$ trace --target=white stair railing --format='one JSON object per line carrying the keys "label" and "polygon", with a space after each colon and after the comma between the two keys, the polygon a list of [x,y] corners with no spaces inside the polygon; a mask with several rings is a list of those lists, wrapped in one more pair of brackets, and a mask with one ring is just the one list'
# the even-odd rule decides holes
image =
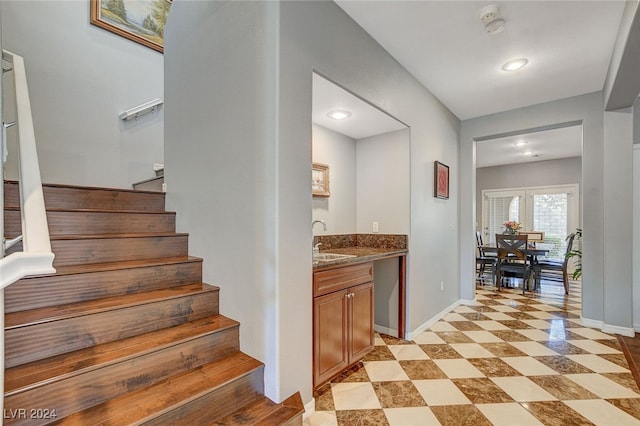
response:
{"label": "white stair railing", "polygon": [[[54,254],[52,253],[40,173],[29,95],[23,58],[8,51],[2,49],[2,60],[11,63],[15,89],[16,119],[14,123],[2,123],[2,131],[0,137],[0,210],[0,281],[0,413],[4,413],[4,341],[4,288],[26,276],[55,273],[53,266]],[[4,177],[3,166],[6,159],[6,129],[14,124],[17,129],[20,201],[23,251],[16,251],[6,255],[5,248],[20,241],[20,236],[6,242],[4,235]],[[0,118],[2,104],[0,101]]]}
{"label": "white stair railing", "polygon": [[[0,288],[3,288],[23,277],[38,274],[55,273],[52,265],[54,256],[51,247],[36,146],[34,129],[23,58],[5,50],[2,55],[3,60],[12,63],[16,98],[16,125],[19,148],[19,180],[23,251],[5,255],[6,242],[3,237],[2,251],[3,256],[0,260]],[[3,144],[7,143],[3,136]],[[4,237],[4,228],[1,233]]]}

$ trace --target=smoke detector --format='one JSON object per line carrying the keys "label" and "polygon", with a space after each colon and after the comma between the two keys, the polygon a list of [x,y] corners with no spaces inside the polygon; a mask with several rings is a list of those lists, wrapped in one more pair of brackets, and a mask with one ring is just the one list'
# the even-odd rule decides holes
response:
{"label": "smoke detector", "polygon": [[483,23],[486,30],[489,34],[494,34],[498,33],[504,29],[505,24],[505,20],[501,17],[500,8],[496,5],[487,5],[481,9],[480,14],[480,18]]}

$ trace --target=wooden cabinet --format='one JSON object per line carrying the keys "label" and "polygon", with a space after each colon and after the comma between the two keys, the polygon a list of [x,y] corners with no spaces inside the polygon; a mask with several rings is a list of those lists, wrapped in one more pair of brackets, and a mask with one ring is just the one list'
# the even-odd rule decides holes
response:
{"label": "wooden cabinet", "polygon": [[356,362],[373,349],[374,345],[374,304],[373,263],[367,263],[338,268],[314,273],[313,334],[313,357],[314,387],[318,387]]}

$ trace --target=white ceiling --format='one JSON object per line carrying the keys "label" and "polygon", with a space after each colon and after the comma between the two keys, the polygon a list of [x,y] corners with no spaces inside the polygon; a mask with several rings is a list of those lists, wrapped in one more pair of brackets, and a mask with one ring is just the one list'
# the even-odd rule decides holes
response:
{"label": "white ceiling", "polygon": [[494,139],[478,142],[476,146],[476,168],[530,162],[572,157],[578,157],[582,155],[582,126],[577,126],[568,127]]}
{"label": "white ceiling", "polygon": [[[338,0],[334,1],[373,37],[461,120],[602,90],[625,4],[622,0],[597,1],[585,0],[521,1],[468,1]],[[576,156],[581,155],[581,132],[576,128],[542,132],[527,136],[538,157],[524,157],[510,152],[515,139],[505,138],[477,143],[477,167]],[[505,30],[493,35],[487,33],[480,18],[480,10],[488,4],[497,4],[506,23]],[[508,60],[525,56],[530,61],[526,67],[511,73],[503,72],[500,67]],[[347,135],[348,119],[338,131]],[[370,124],[361,124],[366,128],[379,121],[375,117]],[[321,119],[316,117],[314,92],[314,122]]]}
{"label": "white ceiling", "polygon": [[[461,120],[586,93],[602,90],[625,4],[622,0],[598,1],[402,1],[366,1],[336,0],[337,4],[359,24]],[[497,4],[506,22],[505,30],[493,35],[487,34],[480,19],[480,9],[489,4]],[[530,63],[520,70],[508,73],[501,70],[501,66],[509,59],[527,57]]]}
{"label": "white ceiling", "polygon": [[[360,139],[401,129],[406,127],[405,125],[330,81],[314,73],[313,78],[313,91],[312,122],[355,139]],[[345,110],[353,114],[348,119],[338,120],[327,117],[328,113],[337,110]]]}

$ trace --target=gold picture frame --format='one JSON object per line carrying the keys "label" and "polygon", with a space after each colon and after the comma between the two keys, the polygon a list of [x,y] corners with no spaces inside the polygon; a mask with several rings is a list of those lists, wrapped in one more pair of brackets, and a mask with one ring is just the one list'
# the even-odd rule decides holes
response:
{"label": "gold picture frame", "polygon": [[164,49],[164,26],[173,0],[90,0],[90,23],[162,53]]}
{"label": "gold picture frame", "polygon": [[329,166],[325,164],[317,163],[312,163],[312,195],[315,197],[330,197],[329,179]]}

